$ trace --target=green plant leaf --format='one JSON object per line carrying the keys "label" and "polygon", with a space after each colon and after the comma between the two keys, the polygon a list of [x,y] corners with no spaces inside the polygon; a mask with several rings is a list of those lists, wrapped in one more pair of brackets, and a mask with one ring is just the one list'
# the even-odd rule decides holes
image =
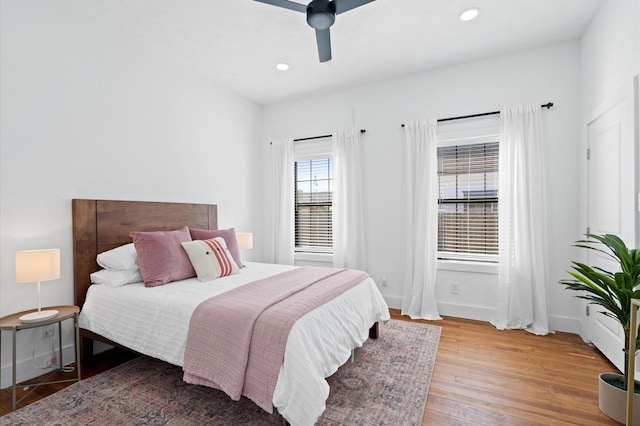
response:
{"label": "green plant leaf", "polygon": [[[640,250],[628,248],[620,237],[610,234],[586,234],[587,239],[579,240],[573,246],[596,251],[605,255],[616,262],[619,268],[615,273],[596,266],[590,266],[580,262],[572,262],[572,271],[567,271],[572,279],[560,279],[560,284],[564,285],[566,289],[580,292],[576,297],[587,300],[589,304],[600,305],[603,309],[602,314],[615,320],[621,325],[625,333],[624,351],[627,357],[629,353],[628,340],[630,331],[631,299],[640,299]],[[635,333],[638,337],[635,350],[640,350],[640,328],[636,328]],[[625,361],[625,384],[627,381],[627,365]]]}

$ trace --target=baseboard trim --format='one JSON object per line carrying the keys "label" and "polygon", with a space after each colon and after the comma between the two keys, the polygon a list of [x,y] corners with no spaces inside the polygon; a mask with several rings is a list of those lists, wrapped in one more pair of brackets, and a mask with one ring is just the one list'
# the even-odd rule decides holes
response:
{"label": "baseboard trim", "polygon": [[[449,303],[437,303],[438,311],[440,315],[490,322],[497,317],[497,310],[490,308],[478,306],[453,304]],[[549,330],[567,332],[581,335],[581,324],[579,319],[562,316],[557,316],[551,315],[549,318]],[[399,297],[385,296],[386,303],[392,308],[400,309],[402,305],[402,299]]]}

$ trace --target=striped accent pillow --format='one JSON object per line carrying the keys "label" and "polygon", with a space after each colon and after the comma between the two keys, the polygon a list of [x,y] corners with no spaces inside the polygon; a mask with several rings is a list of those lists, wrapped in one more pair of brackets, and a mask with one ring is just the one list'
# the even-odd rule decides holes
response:
{"label": "striped accent pillow", "polygon": [[230,275],[239,272],[238,266],[231,255],[226,245],[225,240],[221,237],[211,238],[213,239],[201,240],[197,240],[181,243],[188,256],[191,263],[196,273],[198,280],[203,281],[209,281],[221,277]]}

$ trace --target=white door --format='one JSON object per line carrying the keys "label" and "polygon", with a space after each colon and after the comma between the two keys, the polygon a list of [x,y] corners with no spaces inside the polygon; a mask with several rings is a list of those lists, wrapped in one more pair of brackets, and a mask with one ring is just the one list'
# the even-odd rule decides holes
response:
{"label": "white door", "polygon": [[[634,85],[632,83],[610,101],[603,105],[592,115],[592,119],[588,124],[588,229],[591,234],[616,234],[624,240],[628,247],[636,247],[636,193],[636,156],[634,126],[635,116],[635,106]],[[591,304],[589,308],[589,315],[587,319],[589,339],[612,363],[622,371],[624,363],[624,335],[621,327],[616,321],[601,314],[599,306]],[[588,249],[587,264],[598,266],[612,272],[619,270],[614,262],[604,254]]]}

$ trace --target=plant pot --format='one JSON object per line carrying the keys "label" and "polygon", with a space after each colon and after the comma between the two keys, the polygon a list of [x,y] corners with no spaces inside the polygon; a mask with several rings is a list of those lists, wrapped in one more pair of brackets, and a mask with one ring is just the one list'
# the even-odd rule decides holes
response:
{"label": "plant pot", "polygon": [[[608,373],[601,373],[599,376],[599,407],[602,412],[613,420],[623,424],[626,422],[626,411],[627,391],[609,383],[624,377],[620,374]],[[640,394],[637,389],[640,384],[640,382],[636,381],[636,388],[634,396],[633,425],[640,425]]]}

